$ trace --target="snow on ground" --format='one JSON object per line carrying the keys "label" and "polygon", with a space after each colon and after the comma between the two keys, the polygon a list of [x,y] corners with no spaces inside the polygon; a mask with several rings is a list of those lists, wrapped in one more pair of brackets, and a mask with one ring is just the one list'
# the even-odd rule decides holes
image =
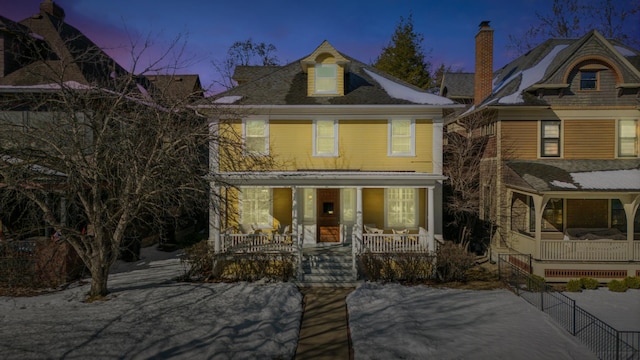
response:
{"label": "snow on ground", "polygon": [[355,357],[365,359],[421,359],[425,358],[442,359],[596,359],[595,355],[584,345],[560,327],[548,316],[507,290],[479,291],[431,288],[424,286],[406,287],[398,285],[365,285],[349,295],[347,301],[350,320],[350,327]]}
{"label": "snow on ground", "polygon": [[595,290],[584,290],[581,292],[564,292],[563,294],[576,301],[576,305],[602,320],[617,330],[622,331],[640,331],[640,289],[630,289],[625,292],[614,292],[610,291],[605,287],[601,287]]}
{"label": "snow on ground", "polygon": [[[145,247],[142,260],[134,263],[117,262],[112,269],[109,286],[111,293],[108,300],[89,303],[81,302],[89,287],[85,284],[55,293],[29,298],[0,297],[0,357],[7,359],[76,358],[173,358],[252,359],[293,358],[297,346],[302,310],[302,295],[292,284],[213,284],[179,283],[173,280],[183,272],[176,253],[166,253]],[[347,301],[352,341],[356,359],[425,358],[450,359],[466,358],[481,359],[592,359],[596,356],[545,314],[507,290],[481,291],[443,289],[415,286],[365,284],[348,296]],[[620,330],[639,330],[640,290],[630,290],[625,293],[611,293],[606,289],[568,293],[582,307]]]}
{"label": "snow on ground", "polygon": [[[73,358],[77,359],[104,358],[292,358],[295,353],[299,331],[302,307],[302,297],[296,287],[290,284],[212,284],[178,283],[171,279],[181,274],[182,268],[174,253],[171,260],[146,260],[129,264],[116,264],[115,273],[110,278],[109,286],[111,293],[109,300],[86,303],[81,302],[88,289],[87,285],[52,294],[29,298],[0,298],[0,354],[3,359]],[[153,258],[163,253],[144,251]]]}

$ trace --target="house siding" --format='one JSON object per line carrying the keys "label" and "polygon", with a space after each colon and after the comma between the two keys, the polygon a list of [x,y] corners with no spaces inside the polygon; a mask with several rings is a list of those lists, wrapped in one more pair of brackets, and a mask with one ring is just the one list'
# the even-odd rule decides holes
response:
{"label": "house siding", "polygon": [[615,155],[615,120],[573,120],[564,122],[564,159],[613,159]]}
{"label": "house siding", "polygon": [[537,159],[538,145],[538,121],[526,120],[519,120],[515,121],[502,121],[501,127],[502,145],[501,150],[503,158],[515,159],[532,160]]}

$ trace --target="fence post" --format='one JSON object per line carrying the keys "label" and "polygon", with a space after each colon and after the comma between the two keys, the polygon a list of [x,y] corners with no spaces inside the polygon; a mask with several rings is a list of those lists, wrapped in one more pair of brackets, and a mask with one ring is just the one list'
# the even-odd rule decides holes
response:
{"label": "fence post", "polygon": [[540,290],[540,303],[541,311],[544,312],[544,298],[545,290],[544,288]]}
{"label": "fence post", "polygon": [[575,336],[576,334],[576,309],[575,300],[572,300],[573,321],[572,331],[572,335]]}
{"label": "fence post", "polygon": [[619,347],[620,341],[619,336],[620,338],[620,333],[617,329],[616,332],[616,359],[619,360],[620,358],[620,351]]}

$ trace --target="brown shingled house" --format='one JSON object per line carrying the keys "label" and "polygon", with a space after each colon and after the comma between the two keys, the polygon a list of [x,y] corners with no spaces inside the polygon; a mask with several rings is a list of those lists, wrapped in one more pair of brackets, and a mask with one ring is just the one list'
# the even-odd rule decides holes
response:
{"label": "brown shingled house", "polygon": [[[640,52],[616,41],[607,39],[594,30],[577,39],[549,39],[495,72],[483,71],[492,66],[492,45],[493,30],[484,22],[476,38],[476,67],[474,103],[467,111],[456,116],[450,123],[453,128],[457,122],[481,115],[486,122],[482,133],[489,143],[484,154],[480,180],[481,186],[480,217],[498,226],[491,239],[491,256],[495,260],[501,255],[525,269],[552,281],[566,281],[573,278],[592,277],[602,281],[640,275],[640,153],[639,149],[640,117]],[[449,94],[457,94],[465,90],[449,89]]]}

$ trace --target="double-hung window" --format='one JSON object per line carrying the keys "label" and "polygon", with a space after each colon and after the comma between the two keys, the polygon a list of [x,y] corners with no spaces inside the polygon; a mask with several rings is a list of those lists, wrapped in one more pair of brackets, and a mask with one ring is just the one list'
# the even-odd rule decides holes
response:
{"label": "double-hung window", "polygon": [[337,156],[338,152],[338,147],[337,143],[338,137],[338,123],[334,120],[315,120],[313,129],[314,133],[313,136],[314,140],[313,147],[314,147],[313,152],[314,156]]}
{"label": "double-hung window", "polygon": [[266,120],[258,119],[246,119],[244,122],[244,131],[245,151],[250,154],[259,155],[268,155],[269,151],[268,132],[268,123]]}
{"label": "double-hung window", "polygon": [[242,223],[251,224],[256,224],[262,228],[269,228],[273,226],[273,223],[271,213],[271,203],[272,193],[270,188],[252,187],[241,188],[241,198],[242,210],[241,215],[242,219]]}
{"label": "double-hung window", "polygon": [[415,156],[415,124],[413,120],[405,119],[395,119],[389,121],[388,130],[389,135],[388,146],[388,156]]}
{"label": "double-hung window", "polygon": [[540,157],[559,157],[561,149],[560,136],[561,134],[560,121],[541,121],[541,134],[540,138],[541,142],[540,147]]}
{"label": "double-hung window", "polygon": [[598,71],[586,71],[582,70],[584,71],[580,71],[580,90],[591,91],[598,90]]}
{"label": "double-hung window", "polygon": [[618,157],[636,157],[638,154],[638,120],[618,120]]}
{"label": "double-hung window", "polygon": [[315,64],[315,94],[337,94],[337,64]]}
{"label": "double-hung window", "polygon": [[386,207],[385,220],[385,227],[399,228],[418,227],[418,215],[417,211],[418,207],[418,198],[417,190],[413,188],[390,188],[385,190],[385,203]]}

